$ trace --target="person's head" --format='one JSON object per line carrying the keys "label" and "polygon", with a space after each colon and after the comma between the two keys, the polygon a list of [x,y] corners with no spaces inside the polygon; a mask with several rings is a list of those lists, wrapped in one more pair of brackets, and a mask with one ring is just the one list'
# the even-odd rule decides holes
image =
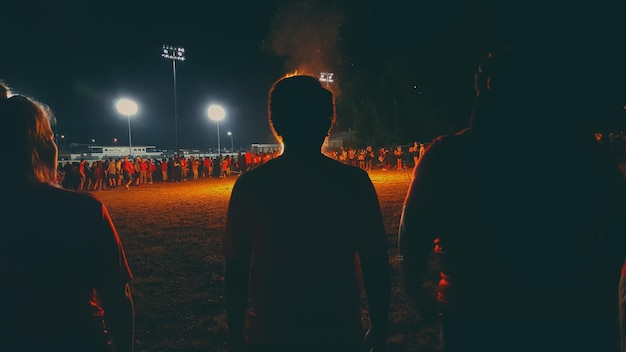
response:
{"label": "person's head", "polygon": [[11,95],[7,85],[0,81],[0,117],[7,132],[1,139],[4,150],[10,150],[16,157],[12,159],[12,168],[16,173],[12,174],[13,180],[28,182],[35,182],[52,183],[56,181],[56,174],[58,150],[54,140],[54,134],[51,127],[54,122],[54,117],[48,106],[32,98],[21,95]]}
{"label": "person's head", "polygon": [[500,52],[491,52],[480,64],[474,78],[474,85],[476,97],[471,123],[473,127],[480,129],[497,130],[502,133],[513,133],[517,130],[540,130],[544,127],[555,127],[566,121],[564,106],[563,71],[560,67],[566,63],[561,62],[556,52],[546,48],[526,48],[508,48]]}
{"label": "person's head", "polygon": [[623,72],[608,54],[552,45],[532,44],[491,53],[484,59],[475,75],[475,85],[476,99],[471,123],[473,127],[499,130],[508,133],[519,131],[526,133],[563,133],[563,130],[580,131],[596,124],[610,123],[623,115],[623,89],[621,84],[617,84],[618,72]]}
{"label": "person's head", "polygon": [[282,78],[275,82],[269,91],[268,106],[268,114],[270,126],[278,141],[295,149],[304,148],[308,149],[321,147],[324,139],[328,136],[335,121],[335,106],[333,94],[322,86],[317,78],[305,74]]}

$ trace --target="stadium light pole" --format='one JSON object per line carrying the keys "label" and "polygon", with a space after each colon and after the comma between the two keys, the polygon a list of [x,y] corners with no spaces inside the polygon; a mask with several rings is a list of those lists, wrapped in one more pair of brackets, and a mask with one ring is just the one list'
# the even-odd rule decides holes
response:
{"label": "stadium light pole", "polygon": [[116,107],[119,113],[126,116],[128,120],[129,147],[129,156],[132,156],[132,145],[131,126],[130,122],[131,116],[136,114],[138,110],[138,107],[136,103],[129,99],[123,98],[116,101]]}
{"label": "stadium light pole", "polygon": [[230,138],[231,142],[231,152],[234,152],[233,137],[233,135],[231,131],[228,131],[227,134]]}
{"label": "stadium light pole", "polygon": [[221,157],[221,146],[220,141],[219,122],[225,118],[225,112],[224,108],[219,105],[213,104],[209,106],[207,111],[208,117],[212,120],[216,121],[217,125],[217,140],[218,152],[218,156]]}
{"label": "stadium light pole", "polygon": [[321,72],[320,75],[319,81],[322,82],[326,82],[326,86],[327,88],[329,87],[329,83],[334,82],[334,73],[330,72]]}
{"label": "stadium light pole", "polygon": [[177,104],[176,65],[176,61],[185,61],[185,49],[181,47],[176,47],[167,45],[163,45],[163,51],[161,56],[172,61],[173,75],[174,99],[174,109],[175,131],[175,141],[176,153],[180,152],[179,151],[177,120],[178,120]]}

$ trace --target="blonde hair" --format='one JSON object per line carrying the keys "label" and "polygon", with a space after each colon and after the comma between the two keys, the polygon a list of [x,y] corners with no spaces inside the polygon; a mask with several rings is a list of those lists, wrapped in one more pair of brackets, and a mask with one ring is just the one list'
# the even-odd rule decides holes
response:
{"label": "blonde hair", "polygon": [[58,150],[54,140],[54,134],[52,130],[52,124],[55,120],[50,108],[46,105],[32,98],[21,95],[8,95],[0,97],[0,118],[7,128],[8,134],[1,139],[5,150],[14,150],[15,154],[12,162],[17,174],[12,176],[18,181],[31,182],[56,183],[56,178]]}

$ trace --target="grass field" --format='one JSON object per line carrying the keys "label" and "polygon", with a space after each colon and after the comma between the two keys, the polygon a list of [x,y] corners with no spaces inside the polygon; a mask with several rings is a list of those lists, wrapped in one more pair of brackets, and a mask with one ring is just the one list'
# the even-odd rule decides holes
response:
{"label": "grass field", "polygon": [[[223,263],[220,254],[222,235],[230,193],[236,177],[225,179],[210,178],[184,182],[157,184],[94,192],[106,205],[118,230],[135,277],[131,284],[135,300],[136,320],[136,351],[226,351],[226,322],[223,295]],[[392,267],[392,296],[390,317],[389,352],[417,351],[426,352],[437,351],[437,331],[435,322],[421,320],[410,304],[400,287],[397,267],[393,261],[397,251],[397,231],[403,202],[410,180],[410,172],[377,169],[370,172],[370,176],[377,190],[389,239],[389,254]],[[364,319],[368,318],[364,309]]]}

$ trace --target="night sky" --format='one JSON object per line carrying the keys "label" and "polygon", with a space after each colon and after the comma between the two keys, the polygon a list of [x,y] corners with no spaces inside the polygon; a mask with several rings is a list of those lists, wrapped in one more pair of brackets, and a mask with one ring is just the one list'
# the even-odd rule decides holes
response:
{"label": "night sky", "polygon": [[[12,2],[1,5],[0,18],[4,33],[0,58],[0,78],[9,84],[15,92],[31,96],[51,106],[57,118],[56,132],[65,135],[68,142],[89,143],[93,138],[99,145],[111,145],[116,137],[122,146],[128,143],[128,120],[114,109],[116,98],[129,97],[139,103],[139,113],[131,119],[133,145],[154,145],[160,148],[174,148],[177,125],[179,147],[205,149],[216,145],[216,123],[208,119],[206,109],[210,103],[220,103],[226,110],[226,118],[220,124],[222,144],[230,143],[225,131],[232,131],[235,146],[271,142],[266,113],[267,91],[275,80],[294,70],[304,73],[334,72],[339,90],[342,83],[341,72],[350,66],[365,70],[378,67],[391,58],[418,49],[425,52],[445,46],[455,55],[466,58],[467,74],[458,78],[471,87],[471,71],[489,50],[529,37],[569,41],[583,51],[605,58],[612,63],[621,61],[626,32],[618,14],[626,15],[618,5],[600,6],[601,1],[578,6],[517,4],[485,1],[282,1],[278,0],[252,1],[238,1]],[[178,124],[174,119],[174,95],[172,62],[161,57],[162,45],[184,46],[187,60],[176,64],[178,108]],[[611,65],[603,59],[597,61],[591,71]]]}

